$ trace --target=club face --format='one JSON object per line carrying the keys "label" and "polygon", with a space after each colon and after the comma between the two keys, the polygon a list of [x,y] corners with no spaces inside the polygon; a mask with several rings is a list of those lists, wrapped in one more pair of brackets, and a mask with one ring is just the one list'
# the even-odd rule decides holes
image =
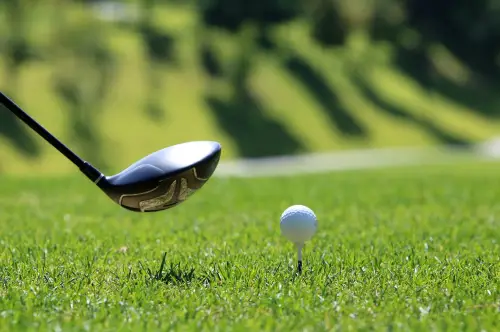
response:
{"label": "club face", "polygon": [[113,176],[103,178],[98,184],[109,197],[126,209],[138,212],[154,212],[172,208],[185,201],[205,184],[214,172],[219,162],[221,151],[220,143],[208,141],[195,141],[172,146],[149,155],[135,163],[123,171]]}

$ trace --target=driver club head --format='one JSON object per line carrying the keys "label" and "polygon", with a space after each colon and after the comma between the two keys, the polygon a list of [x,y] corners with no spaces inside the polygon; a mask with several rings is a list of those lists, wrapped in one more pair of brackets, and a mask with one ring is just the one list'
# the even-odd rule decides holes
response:
{"label": "driver club head", "polygon": [[103,176],[97,181],[97,185],[113,200],[126,209],[137,212],[154,212],[171,208],[183,202],[203,186],[213,174],[219,162],[221,153],[221,144],[211,141],[195,141],[179,144],[157,151],[136,162],[116,175],[110,176]]}

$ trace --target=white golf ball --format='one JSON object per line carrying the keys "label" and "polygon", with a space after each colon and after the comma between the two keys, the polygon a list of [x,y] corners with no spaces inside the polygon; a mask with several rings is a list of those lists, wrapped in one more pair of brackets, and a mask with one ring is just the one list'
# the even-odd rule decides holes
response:
{"label": "white golf ball", "polygon": [[294,205],[287,208],[282,214],[280,220],[280,228],[282,233],[286,238],[295,243],[303,243],[311,239],[317,229],[317,221],[315,213],[309,208],[303,205]]}

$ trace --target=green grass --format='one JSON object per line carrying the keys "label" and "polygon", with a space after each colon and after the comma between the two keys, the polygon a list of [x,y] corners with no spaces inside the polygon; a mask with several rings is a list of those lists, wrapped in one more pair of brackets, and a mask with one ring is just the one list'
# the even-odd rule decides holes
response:
{"label": "green grass", "polygon": [[[498,164],[469,164],[446,167],[420,167],[265,179],[212,179],[205,188],[182,205],[163,213],[136,214],[122,210],[81,177],[26,179],[2,177],[0,189],[0,330],[127,331],[147,330],[212,331],[232,330],[305,331],[339,330],[346,331],[390,330],[433,331],[499,331],[500,289],[499,229],[500,199]],[[304,273],[300,277],[294,274],[295,260],[293,246],[279,235],[279,216],[287,206],[298,203],[310,206],[319,216],[319,231],[305,249]],[[165,253],[165,266],[159,269]]]}
{"label": "green grass", "polygon": [[[262,103],[265,116],[281,123],[308,151],[324,151],[337,149],[418,145],[432,145],[440,143],[432,133],[413,121],[390,115],[361,93],[352,80],[353,70],[361,72],[378,95],[389,104],[417,117],[429,117],[432,123],[451,135],[458,135],[473,142],[496,136],[500,129],[500,121],[480,114],[475,108],[421,87],[410,77],[398,70],[391,61],[393,49],[388,45],[371,43],[362,33],[352,34],[345,48],[326,50],[311,42],[305,22],[294,22],[277,30],[275,34],[284,54],[256,53],[250,83],[253,91]],[[164,120],[150,120],[144,113],[147,84],[146,70],[147,64],[138,34],[130,30],[107,24],[108,44],[117,60],[117,76],[98,116],[98,140],[106,161],[112,161],[120,169],[148,153],[179,142],[202,139],[218,140],[224,145],[224,158],[231,159],[241,155],[234,138],[225,132],[205,102],[205,97],[212,93],[224,95],[228,93],[230,83],[214,82],[201,70],[197,56],[199,38],[196,13],[187,7],[168,7],[155,9],[155,24],[176,37],[179,65],[160,68],[162,93],[158,98],[165,112]],[[55,7],[40,6],[29,20],[30,39],[39,47],[47,60],[26,65],[21,72],[16,101],[58,137],[88,159],[90,153],[83,150],[79,140],[71,140],[72,129],[68,125],[68,109],[54,93],[52,76],[63,60],[53,55],[54,42],[50,31],[60,26],[51,24],[62,13],[52,12]],[[368,131],[367,137],[354,139],[339,132],[328,118],[327,112],[308,90],[283,67],[282,61],[288,52],[298,54],[311,64],[314,69],[322,75],[328,86],[339,98],[339,105],[358,120]],[[0,166],[3,172],[21,174],[28,172],[59,174],[74,170],[71,165],[60,162],[59,153],[41,142],[42,154],[35,162],[14,149],[8,141],[0,136]],[[226,68],[231,69],[236,61],[237,40],[214,31],[212,37],[218,46]],[[82,8],[68,5],[64,10],[64,16],[75,25]],[[495,91],[489,95],[486,91],[481,107],[495,109],[498,105],[498,98]],[[3,59],[0,59],[0,88],[10,87],[10,79],[4,75]],[[452,62],[446,59],[437,62],[445,65]],[[0,28],[10,31],[1,21]]]}

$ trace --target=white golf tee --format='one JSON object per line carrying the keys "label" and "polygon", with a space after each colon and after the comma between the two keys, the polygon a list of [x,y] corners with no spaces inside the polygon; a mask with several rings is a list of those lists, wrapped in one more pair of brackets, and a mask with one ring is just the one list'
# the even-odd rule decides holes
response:
{"label": "white golf tee", "polygon": [[302,271],[302,251],[304,244],[302,243],[296,243],[297,253],[298,263],[297,267],[299,275]]}

